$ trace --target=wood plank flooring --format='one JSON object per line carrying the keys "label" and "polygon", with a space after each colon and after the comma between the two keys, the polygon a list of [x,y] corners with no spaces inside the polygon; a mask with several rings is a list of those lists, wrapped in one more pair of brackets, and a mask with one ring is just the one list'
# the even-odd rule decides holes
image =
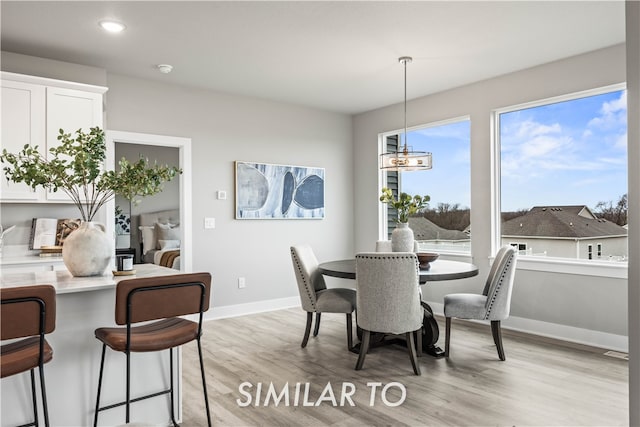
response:
{"label": "wood plank flooring", "polygon": [[[357,355],[346,350],[345,316],[341,314],[323,314],[319,336],[310,338],[306,349],[300,348],[306,315],[300,308],[206,322],[203,334],[203,349],[213,423],[217,426],[547,426],[615,426],[628,424],[628,362],[603,355],[604,350],[503,330],[506,362],[499,362],[489,326],[454,320],[452,327],[451,357],[447,360],[424,356],[419,359],[422,375],[414,376],[406,349],[396,346],[373,349],[367,356],[363,370],[354,371]],[[191,343],[183,346],[183,426],[206,426],[196,344]],[[277,406],[272,398],[265,406],[266,390],[272,382],[278,395],[288,382],[289,407],[283,394]],[[251,383],[251,406],[242,406],[249,398],[238,390],[243,382]],[[348,399],[340,406],[342,386],[350,390],[353,383],[352,407]],[[305,383],[309,386],[307,402],[319,402],[319,406],[303,406]],[[374,403],[370,405],[372,382],[382,384],[376,390]],[[441,328],[440,346],[444,348],[444,321],[438,318]],[[295,406],[296,383],[301,383],[299,400]],[[336,400],[335,407],[326,386],[329,382]],[[385,394],[387,405],[382,399],[381,388],[391,383]],[[261,395],[256,400],[256,389],[262,383]],[[402,386],[407,392],[402,401]]]}

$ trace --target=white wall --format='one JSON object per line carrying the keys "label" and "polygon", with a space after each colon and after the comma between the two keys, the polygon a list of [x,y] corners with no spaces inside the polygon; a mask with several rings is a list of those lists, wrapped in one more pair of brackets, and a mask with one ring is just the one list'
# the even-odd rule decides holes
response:
{"label": "white wall", "polygon": [[[288,248],[294,243],[309,242],[320,260],[353,256],[353,152],[351,148],[351,117],[307,108],[183,87],[168,85],[118,75],[108,74],[107,113],[109,129],[115,130],[159,134],[192,138],[192,154],[193,170],[183,172],[193,174],[193,270],[211,271],[213,277],[213,306],[216,307],[298,296]],[[322,220],[234,220],[234,164],[235,160],[322,167],[326,168],[325,200],[327,217]],[[203,230],[204,216],[216,218],[216,229]],[[216,200],[216,190],[227,190],[228,200]],[[246,288],[238,290],[237,277],[246,277]]]}
{"label": "white wall", "polygon": [[[493,176],[492,172],[493,150],[490,137],[492,111],[500,108],[623,82],[625,81],[625,45],[620,45],[514,73],[410,101],[407,107],[408,127],[469,115],[471,119],[471,211],[473,262],[479,266],[480,274],[477,278],[431,285],[425,291],[425,299],[440,304],[445,293],[464,291],[476,291],[482,288],[482,282],[488,271],[492,240],[491,221]],[[567,332],[564,327],[595,330],[604,334],[606,338],[621,339],[626,346],[627,324],[627,281],[622,279],[540,272],[519,269],[516,274],[516,284],[513,295],[512,317],[523,318],[525,325],[541,326],[543,322],[551,322]],[[377,134],[402,127],[401,105],[395,105],[354,116],[355,185],[358,190],[355,194],[356,235],[355,250],[367,250],[378,232],[378,217],[369,214],[378,210]]]}
{"label": "white wall", "polygon": [[629,368],[629,426],[640,426],[640,367],[640,221],[640,161],[640,97],[640,3],[633,1],[626,1],[626,54],[628,97],[628,147],[629,181],[629,253],[630,257],[629,268],[628,304],[629,308],[629,351],[630,355]]}

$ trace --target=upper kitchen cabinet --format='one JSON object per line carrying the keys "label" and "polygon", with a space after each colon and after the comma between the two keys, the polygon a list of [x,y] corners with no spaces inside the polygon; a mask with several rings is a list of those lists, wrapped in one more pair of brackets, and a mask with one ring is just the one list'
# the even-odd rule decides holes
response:
{"label": "upper kitchen cabinet", "polygon": [[[103,127],[103,96],[108,88],[104,87],[3,72],[1,82],[2,90],[2,136],[1,147],[13,152],[20,151],[25,144],[38,145],[43,155],[48,156],[49,148],[58,145],[59,128],[72,135],[79,129],[86,131],[91,127]],[[63,191],[53,192],[40,189],[34,190],[22,183],[8,183],[3,175],[2,180],[0,198],[3,202],[70,202],[70,198]]]}

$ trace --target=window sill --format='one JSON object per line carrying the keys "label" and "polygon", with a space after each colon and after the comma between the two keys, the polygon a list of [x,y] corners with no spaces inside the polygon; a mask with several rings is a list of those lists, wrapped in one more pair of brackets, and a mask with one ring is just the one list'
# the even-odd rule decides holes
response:
{"label": "window sill", "polygon": [[588,276],[592,276],[622,279],[627,279],[628,266],[626,262],[588,261],[583,261],[525,256],[519,256],[517,267],[518,270],[527,270],[568,274]]}
{"label": "window sill", "polygon": [[[522,270],[546,272],[611,278],[620,279],[627,279],[628,267],[628,262],[619,262],[575,260],[556,258],[529,256],[520,255],[518,258],[517,270]],[[444,251],[440,253],[441,258],[471,262],[472,258],[471,254],[459,252],[448,252]],[[490,262],[493,262],[494,257],[490,257]]]}

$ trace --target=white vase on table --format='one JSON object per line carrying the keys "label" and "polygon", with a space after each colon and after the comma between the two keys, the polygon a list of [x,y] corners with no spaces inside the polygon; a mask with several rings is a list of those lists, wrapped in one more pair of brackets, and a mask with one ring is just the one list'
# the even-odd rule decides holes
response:
{"label": "white vase on table", "polygon": [[103,275],[111,260],[113,253],[112,243],[106,234],[104,225],[96,222],[82,222],[80,226],[68,235],[64,241],[62,251],[62,255],[64,263],[68,271],[75,277],[81,277]]}
{"label": "white vase on table", "polygon": [[414,252],[414,236],[413,232],[411,228],[409,228],[408,223],[398,223],[396,227],[393,231],[391,236],[392,252]]}

